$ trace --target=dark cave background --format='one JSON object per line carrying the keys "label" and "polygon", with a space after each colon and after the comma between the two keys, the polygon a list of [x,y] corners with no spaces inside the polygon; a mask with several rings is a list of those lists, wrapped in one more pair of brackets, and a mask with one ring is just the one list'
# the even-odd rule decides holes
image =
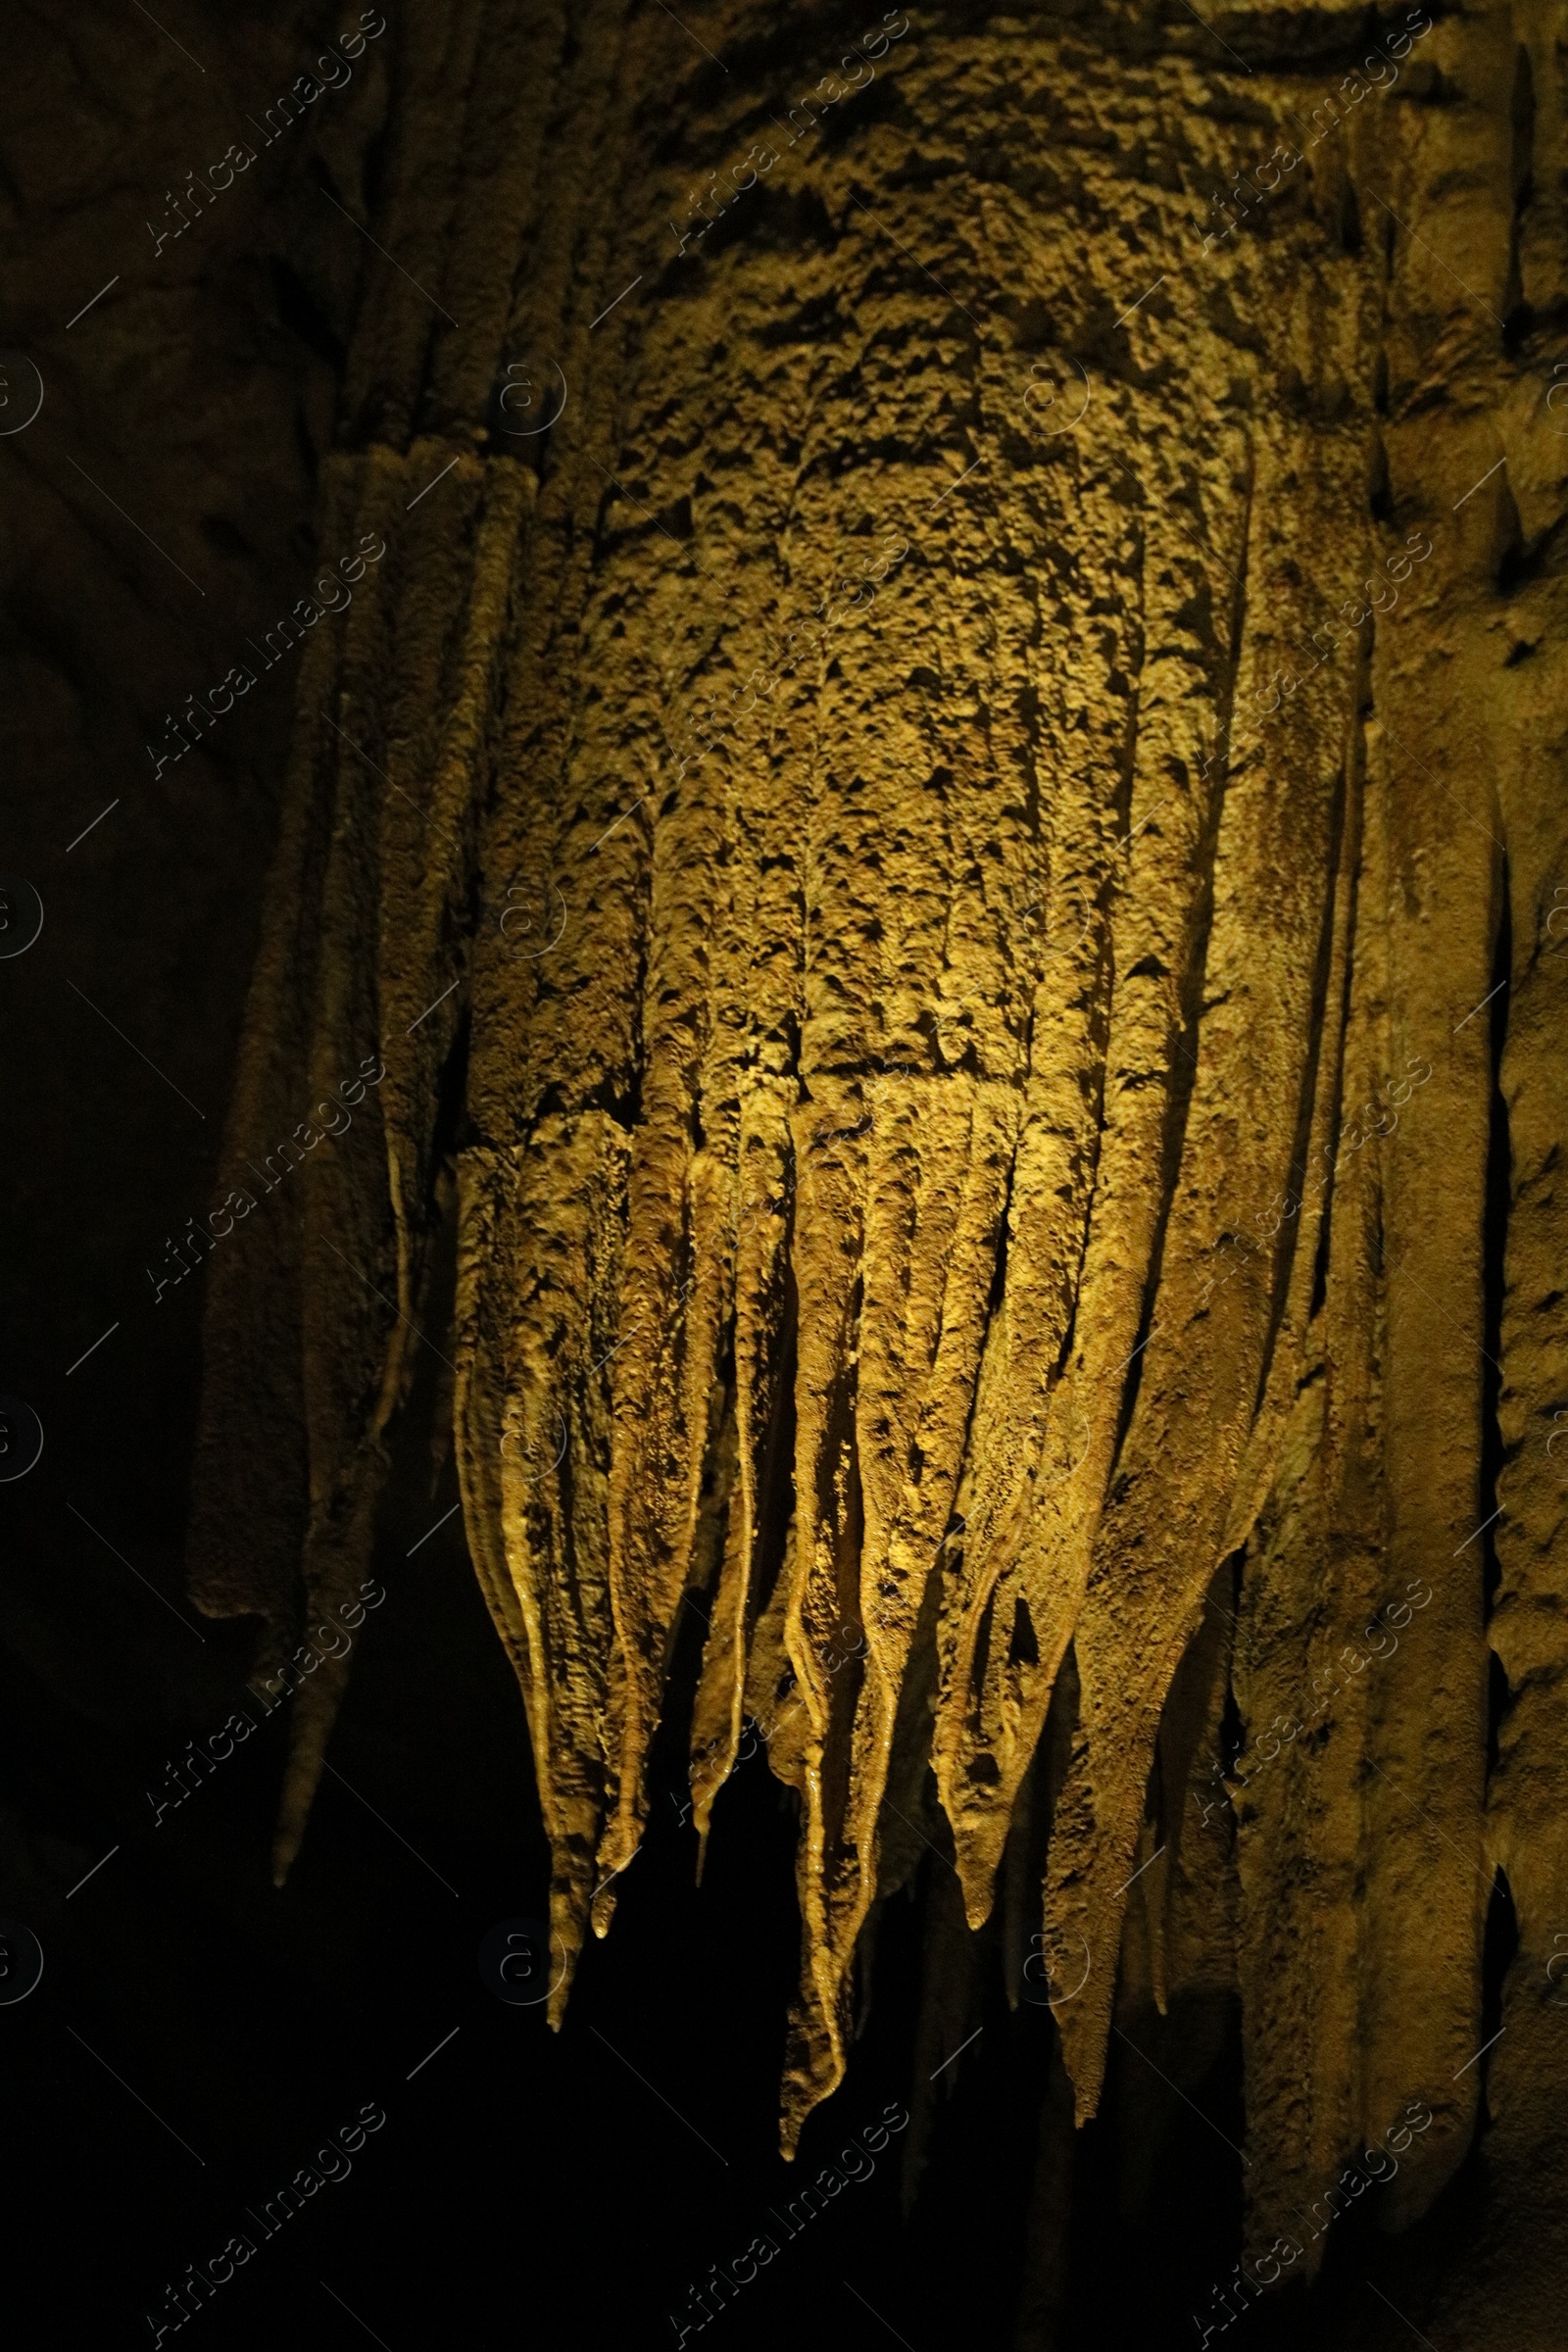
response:
{"label": "dark cave background", "polygon": [[[215,2346],[466,2339],[674,2343],[690,2288],[736,2255],[891,2100],[933,2108],[928,2159],[905,2212],[899,2139],[719,2315],[709,2341],[852,2346],[1193,2344],[1241,2245],[1241,2070],[1235,2019],[1142,2020],[1160,2078],[1117,2046],[1104,2109],[1064,2165],[1050,2015],[1007,2011],[994,1958],[980,1960],[982,2035],[933,2082],[918,2053],[922,1952],[940,1928],[942,1856],[882,1914],[869,2017],[848,2080],[789,2168],[776,2155],[777,2069],[797,1956],[791,1804],[756,1757],[723,1794],[700,1890],[678,1741],[665,1739],[649,1843],[627,1875],[612,1938],[588,1950],[563,2034],[484,1989],[476,1953],[496,1923],[543,1911],[548,1874],[521,1702],[466,1557],[430,1349],[403,1423],[376,1562],[388,1598],[368,1620],[310,1834],[286,1889],[270,1886],[268,1850],[281,1764],[281,1714],[154,1826],[167,1766],[241,1703],[252,1629],[198,1620],[182,1595],[181,1547],[201,1367],[200,1273],[152,1298],[168,1239],[208,1206],[278,806],[295,670],[280,664],[190,757],[156,777],[147,748],[310,583],[317,466],[329,446],[365,244],[337,205],[372,224],[395,35],[161,251],[149,227],[339,29],[320,10],[179,0],[162,14],[55,1],[15,14],[0,141],[8,260],[0,347],[37,363],[46,392],[36,423],[0,441],[5,839],[0,863],[42,893],[43,936],[0,970],[7,1105],[2,1389],[31,1403],[47,1433],[37,1468],[0,1490],[0,1911],[41,1938],[43,1983],[0,2015],[11,2341],[28,2345],[152,2341],[167,2287],[243,2230],[259,2252],[189,2325]],[[1478,2225],[1475,2157],[1423,2226],[1393,2242],[1358,2212],[1337,2226],[1311,2309],[1282,2294],[1235,2322],[1257,2346],[1390,2342],[1367,2274],[1418,2314]],[[387,2115],[352,2167],[270,2241],[245,2219],[368,2101]]]}

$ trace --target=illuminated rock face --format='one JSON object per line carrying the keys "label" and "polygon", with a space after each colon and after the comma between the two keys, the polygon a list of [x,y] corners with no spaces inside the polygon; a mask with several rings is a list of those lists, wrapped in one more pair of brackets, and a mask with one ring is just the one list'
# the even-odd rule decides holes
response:
{"label": "illuminated rock face", "polygon": [[[327,557],[368,561],[349,609],[310,624],[287,820],[231,1127],[231,1182],[293,1132],[309,1163],[211,1273],[210,1376],[196,1505],[198,1595],[296,1640],[298,1577],[320,1607],[357,1589],[454,1162],[459,1259],[453,1411],[470,1550],[526,1699],[566,1952],[607,1927],[645,1819],[648,1763],[683,1605],[707,1623],[691,1734],[702,1831],[752,1718],[801,1805],[802,1986],[785,2077],[785,2139],[842,2076],[853,1958],[871,1910],[934,1840],[953,1855],[971,1926],[1005,1892],[1011,1969],[1046,1970],[1080,2118],[1096,2108],[1117,1985],[1235,1984],[1244,2014],[1250,2244],[1423,2104],[1432,2117],[1400,2158],[1397,2213],[1423,2210],[1469,2146],[1487,2076],[1493,2165],[1530,2193],[1568,2049],[1549,1955],[1568,1928],[1560,1532],[1568,1485],[1567,1123],[1568,825],[1560,546],[1568,426],[1545,322],[1567,304],[1554,12],[1401,17],[1358,48],[1364,13],[1283,9],[1202,26],[1107,12],[774,27],[757,11],[701,27],[724,73],[661,11],[563,15],[453,0],[407,29],[384,203],[320,533]],[[325,1663],[301,1690],[278,1866],[296,1849],[347,1664]],[[1499,1866],[1519,1919],[1496,2047],[1480,2061],[1482,1936]],[[352,1136],[324,1137],[310,1102],[380,1058]]]}

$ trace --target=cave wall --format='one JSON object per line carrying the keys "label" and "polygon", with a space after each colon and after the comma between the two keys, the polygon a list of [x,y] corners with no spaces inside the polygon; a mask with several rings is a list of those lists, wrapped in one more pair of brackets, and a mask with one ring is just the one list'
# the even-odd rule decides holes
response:
{"label": "cave wall", "polygon": [[[1562,2023],[1548,1966],[1565,1906],[1556,1781],[1562,1334],[1554,893],[1564,884],[1558,543],[1567,432],[1550,404],[1563,296],[1558,11],[931,14],[844,27],[736,9],[692,33],[663,14],[468,5],[393,27],[389,133],[315,532],[354,602],[302,616],[282,828],[207,1244],[207,1375],[190,1568],[204,1609],[265,1619],[257,1682],[363,1577],[424,1332],[440,1320],[435,1429],[454,1423],[467,1544],[523,1694],[553,1865],[560,1982],[642,1851],[661,1724],[686,1744],[697,1828],[722,1846],[721,1789],[756,1740],[798,1807],[803,1975],[785,2065],[786,2144],[850,2063],[854,1991],[891,1899],[935,1868],[923,2027],[936,2066],[985,1966],[1018,1998],[1046,1986],[1060,2043],[1040,2118],[1033,2327],[1053,2341],[1064,2187],[1110,2051],[1158,2049],[1189,2089],[1239,2016],[1249,2290],[1271,2244],[1310,2274],[1327,2234],[1305,2221],[1353,2158],[1407,2132],[1380,2216],[1414,2226],[1467,2164],[1484,2230],[1439,2305],[1454,2341],[1552,2341]],[[325,1661],[298,1694],[276,1866],[297,1856],[350,1662]]]}

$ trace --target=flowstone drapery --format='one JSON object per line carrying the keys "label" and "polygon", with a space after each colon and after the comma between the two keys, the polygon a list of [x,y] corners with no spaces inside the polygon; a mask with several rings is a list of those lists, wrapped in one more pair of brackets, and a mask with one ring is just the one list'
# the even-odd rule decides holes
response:
{"label": "flowstone drapery", "polygon": [[[1549,327],[1566,317],[1559,8],[1488,6],[1460,19],[1286,7],[1210,22],[1119,9],[836,21],[733,8],[710,58],[663,12],[445,0],[403,28],[393,140],[320,535],[328,559],[374,532],[389,552],[348,612],[308,625],[286,827],[230,1125],[229,1179],[256,1223],[214,1261],[192,1588],[208,1610],[268,1619],[267,1671],[315,1610],[359,1583],[453,1176],[459,1251],[453,1411],[469,1548],[526,1701],[566,1960],[610,1921],[646,1818],[650,1740],[667,1707],[691,1708],[695,1816],[706,1838],[750,1718],[801,1803],[802,1981],[785,2072],[785,2141],[843,2076],[853,1964],[878,1904],[936,1843],[975,1927],[1004,1902],[1009,1971],[1046,1971],[1080,2119],[1095,2110],[1121,1982],[1234,1984],[1244,2020],[1250,2230],[1267,2234],[1415,2100],[1433,2112],[1392,2193],[1404,2219],[1425,2208],[1470,2145],[1486,2078],[1493,2162],[1532,2193],[1568,2035],[1546,1962],[1568,1919],[1561,1565],[1568,1361],[1562,1142],[1568,864],[1561,534],[1568,444]],[[299,1692],[277,1865],[297,1850],[347,1667],[325,1661]],[[1481,2064],[1483,1935],[1504,1872],[1518,1926],[1494,2048]],[[349,1138],[320,1135],[311,1102],[372,1054],[387,1072]],[[291,1133],[307,1163],[269,1200],[246,1169]],[[705,1626],[695,1692],[669,1682],[683,1610]]]}

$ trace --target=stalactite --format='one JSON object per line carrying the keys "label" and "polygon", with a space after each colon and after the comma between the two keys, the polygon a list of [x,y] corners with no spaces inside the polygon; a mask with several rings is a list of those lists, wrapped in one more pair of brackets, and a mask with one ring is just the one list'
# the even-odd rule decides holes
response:
{"label": "stalactite", "polygon": [[[214,1266],[194,1590],[289,1637],[298,1561],[313,1602],[359,1574],[419,1321],[437,1162],[455,1153],[461,1187],[456,1434],[470,1552],[526,1701],[567,1970],[636,1859],[682,1609],[704,1620],[690,1778],[703,1840],[751,1719],[801,1806],[802,1982],[785,2069],[785,2144],[844,2075],[856,1950],[939,1820],[970,1931],[1004,1898],[1003,1963],[1016,1997],[1022,1937],[1041,1937],[1078,2119],[1096,2111],[1119,1999],[1237,1987],[1248,2091],[1250,2230],[1274,2234],[1413,2098],[1435,2115],[1396,2190],[1405,2218],[1426,2207],[1474,2134],[1483,1922],[1499,1861],[1522,1924],[1504,2013],[1546,2076],[1563,2046],[1544,1970],[1568,1892],[1553,1776],[1566,1654],[1553,1560],[1565,1496],[1561,1006],[1568,915],[1557,545],[1568,445],[1546,404],[1532,320],[1568,297],[1562,220],[1542,192],[1562,132],[1550,12],[1492,8],[1420,33],[1422,70],[1312,139],[1304,84],[1348,73],[1336,19],[1280,9],[1231,64],[1199,27],[1032,19],[1026,33],[921,19],[833,130],[775,161],[694,256],[667,246],[697,160],[747,153],[792,67],[757,11],[732,13],[750,64],[723,83],[666,24],[601,0],[569,42],[563,17],[455,0],[403,34],[404,106],[368,282],[323,538],[384,537],[388,561],[303,670],[289,814],[229,1134],[238,1169],[363,1054],[385,1056],[378,1123],[305,1170],[257,1248]],[[336,1667],[300,1701],[277,1857],[295,1851],[342,1686]],[[1285,140],[1278,196],[1205,250],[1193,193]],[[492,393],[515,356],[567,400],[549,431],[510,442]],[[1515,24],[1534,56],[1534,180],[1518,155]],[[1488,1655],[1510,1694],[1487,1789]],[[1482,1463],[1489,1411],[1501,1430],[1494,1530]],[[569,119],[553,185],[528,160]],[[1523,2087],[1515,2156],[1547,2130]],[[1227,1692],[1243,1743],[1220,1797]],[[1508,1124],[1488,1241],[1489,1139]],[[1506,934],[1500,1028],[1482,1007]]]}

